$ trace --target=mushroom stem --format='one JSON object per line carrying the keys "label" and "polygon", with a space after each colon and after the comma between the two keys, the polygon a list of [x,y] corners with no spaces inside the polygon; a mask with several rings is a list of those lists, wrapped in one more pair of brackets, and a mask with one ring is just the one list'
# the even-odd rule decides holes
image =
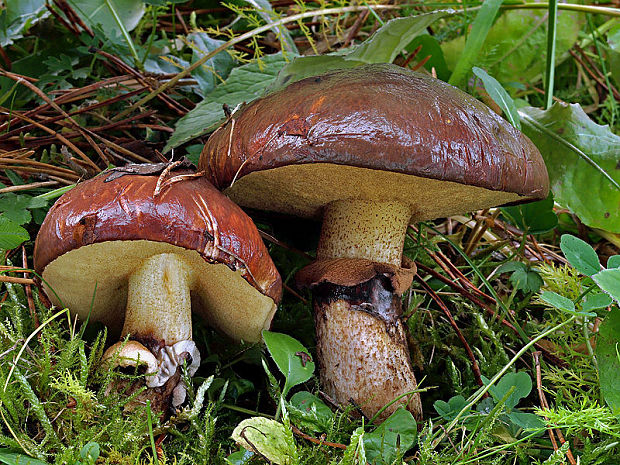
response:
{"label": "mushroom stem", "polygon": [[[192,335],[190,290],[194,280],[190,268],[182,257],[172,253],[162,253],[148,258],[129,276],[127,305],[122,336],[128,336],[132,339],[125,348],[123,342],[118,342],[108,349],[104,355],[104,359],[113,359],[118,366],[135,366],[146,363],[148,367],[146,383],[149,388],[158,388],[165,385],[176,373],[178,367],[190,356],[188,371],[191,377],[200,365],[200,355],[195,344],[191,339]],[[180,382],[176,387],[171,402],[175,407],[181,404],[185,397],[185,386]]]}
{"label": "mushroom stem", "polygon": [[[354,404],[369,418],[374,416],[381,408],[401,395],[416,389],[417,385],[411,364],[405,329],[403,324],[400,296],[396,294],[389,279],[381,273],[373,278],[352,286],[343,286],[331,283],[320,284],[314,288],[314,301],[317,350],[322,386],[326,393],[342,405]],[[410,208],[397,202],[375,202],[352,200],[332,202],[326,209],[317,254],[319,260],[338,258],[364,259],[400,266],[406,229],[411,215]],[[419,420],[422,414],[419,394],[415,393],[398,401],[380,415],[379,419],[386,419],[399,405],[405,405]]]}
{"label": "mushroom stem", "polygon": [[329,203],[324,212],[321,234],[317,252],[317,259],[342,258],[363,258],[377,262],[392,264],[396,266],[401,266],[403,247],[407,228],[411,214],[410,206],[394,201],[379,202],[360,200],[345,200]]}
{"label": "mushroom stem", "polygon": [[146,259],[129,277],[127,306],[124,325],[122,332],[123,337],[130,334],[132,338],[141,341],[146,345],[155,347],[170,346],[182,340],[190,340],[192,335],[190,289],[192,285],[193,277],[190,268],[180,256],[170,253],[162,253]]}

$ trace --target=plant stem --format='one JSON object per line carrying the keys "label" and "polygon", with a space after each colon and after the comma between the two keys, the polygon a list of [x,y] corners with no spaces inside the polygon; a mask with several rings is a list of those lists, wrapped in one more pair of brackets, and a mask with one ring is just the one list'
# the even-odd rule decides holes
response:
{"label": "plant stem", "polygon": [[545,331],[533,339],[519,350],[508,363],[491,379],[487,385],[477,390],[470,398],[469,402],[456,416],[438,438],[433,441],[433,448],[435,448],[441,441],[456,425],[463,414],[472,408],[484,395],[508,370],[519,358],[537,342],[541,339],[554,332],[571,322],[577,317],[572,315],[569,319]]}
{"label": "plant stem", "polygon": [[547,53],[546,62],[545,85],[545,109],[549,109],[553,103],[554,78],[555,72],[556,33],[557,28],[558,0],[551,0],[548,5],[548,17],[547,40]]}
{"label": "plant stem", "polygon": [[136,64],[140,66],[140,60],[132,40],[127,30],[121,20],[116,10],[109,0],[105,0],[106,5],[113,16],[128,46]]}

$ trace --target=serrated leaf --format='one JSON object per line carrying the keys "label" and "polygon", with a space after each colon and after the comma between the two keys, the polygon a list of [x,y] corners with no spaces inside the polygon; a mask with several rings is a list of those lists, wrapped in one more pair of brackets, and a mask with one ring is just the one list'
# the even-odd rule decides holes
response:
{"label": "serrated leaf", "polygon": [[233,69],[225,82],[217,86],[213,91],[206,95],[205,99],[178,121],[175,126],[175,130],[163,151],[166,152],[190,140],[205,134],[214,130],[224,118],[223,104],[227,104],[232,110],[240,103],[247,103],[261,96],[266,88],[275,78],[280,70],[287,62],[280,53],[263,57],[262,64],[254,62]]}
{"label": "serrated leaf", "polygon": [[509,279],[515,288],[521,290],[526,293],[530,293],[537,292],[544,283],[539,274],[523,263],[514,261],[506,263],[499,267],[496,273],[499,274],[507,272],[512,272],[512,273]]}
{"label": "serrated leaf", "polygon": [[620,216],[618,206],[620,202],[620,137],[612,133],[607,126],[597,125],[586,115],[578,104],[568,105],[556,102],[549,110],[544,111],[530,107],[520,109],[524,131],[540,150],[546,163],[554,196],[556,202],[571,209],[586,225],[612,232],[620,232]]}
{"label": "serrated leaf", "polygon": [[310,379],[315,369],[315,364],[311,360],[308,350],[297,340],[285,334],[267,331],[263,331],[263,339],[268,350],[276,364],[286,379],[285,387],[283,389],[283,396],[285,396],[289,389]]}
{"label": "serrated leaf", "polygon": [[601,289],[619,303],[620,303],[620,268],[614,268],[601,271],[596,274],[591,277]]}
{"label": "serrated leaf", "polygon": [[417,436],[417,424],[411,413],[403,408],[397,408],[394,413],[372,432],[365,434],[363,439],[367,462],[372,465],[391,465],[399,455],[402,456],[409,449],[413,446]]}
{"label": "serrated leaf", "polygon": [[283,424],[273,420],[261,417],[253,417],[244,420],[236,426],[232,434],[232,439],[242,447],[248,450],[258,454],[272,463],[279,465],[290,465],[295,454],[295,451],[291,451],[288,440],[289,433]]}
{"label": "serrated leaf", "polygon": [[553,209],[554,205],[553,195],[551,192],[546,199],[521,205],[502,207],[501,210],[504,216],[508,217],[509,221],[519,227],[522,231],[533,234],[541,234],[551,230],[556,227],[558,223],[558,219]]}
{"label": "serrated leaf", "polygon": [[10,250],[17,247],[29,239],[29,235],[27,231],[19,225],[10,220],[2,215],[0,215],[0,250]]}
{"label": "serrated leaf", "polygon": [[9,451],[6,449],[0,449],[0,462],[7,465],[48,465],[48,463],[41,460],[30,457],[26,455]]}
{"label": "serrated leaf", "polygon": [[586,242],[574,236],[565,233],[561,238],[560,245],[562,251],[565,257],[574,268],[581,273],[587,276],[590,276],[598,272],[601,268],[598,256],[592,247]]}
{"label": "serrated leaf", "polygon": [[484,70],[478,67],[473,67],[472,70],[475,75],[480,78],[488,94],[502,110],[507,120],[515,127],[520,130],[521,128],[520,120],[516,106],[512,98],[495,78],[491,76]]}
{"label": "serrated leaf", "polygon": [[601,392],[606,402],[616,415],[620,414],[620,380],[618,376],[620,372],[620,361],[618,355],[620,351],[619,337],[620,335],[620,308],[613,308],[606,316],[599,328],[596,347],[596,354]]}
{"label": "serrated leaf", "polygon": [[[203,95],[212,91],[216,86],[227,78],[234,64],[234,61],[231,55],[224,50],[211,58],[200,67],[192,72],[192,76],[196,78]],[[187,42],[192,50],[192,64],[199,60],[226,42],[211,38],[206,32],[193,32],[187,36]]]}

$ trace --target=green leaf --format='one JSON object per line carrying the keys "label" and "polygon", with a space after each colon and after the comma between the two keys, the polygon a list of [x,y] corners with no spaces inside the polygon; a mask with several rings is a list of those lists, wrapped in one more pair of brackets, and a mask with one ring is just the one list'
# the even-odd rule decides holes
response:
{"label": "green leaf", "polygon": [[540,294],[540,299],[548,304],[553,307],[562,311],[578,316],[582,316],[593,317],[597,314],[592,312],[586,311],[577,311],[573,301],[554,292],[549,291],[545,291]]}
{"label": "green leaf", "polygon": [[586,276],[590,276],[600,271],[601,267],[598,256],[592,247],[586,242],[574,236],[565,233],[561,238],[560,245],[561,249],[569,263],[578,271]]}
{"label": "green leaf", "polygon": [[29,235],[27,231],[19,225],[10,220],[3,215],[0,215],[0,250],[11,250],[21,245],[25,241],[29,240]]}
{"label": "green leaf", "polygon": [[598,293],[594,294],[589,294],[586,298],[582,304],[583,311],[590,311],[605,308],[609,306],[613,303],[613,299],[609,296],[603,293]]}
{"label": "green leaf", "polygon": [[417,47],[422,46],[416,58],[416,60],[420,61],[429,56],[431,57],[424,63],[424,68],[430,72],[431,72],[434,67],[438,80],[446,81],[450,78],[450,71],[446,63],[443,52],[438,40],[433,36],[427,33],[422,33],[416,37],[407,45],[406,50],[411,53],[415,51]]}
{"label": "green leaf", "polygon": [[263,331],[263,339],[274,361],[286,379],[285,385],[282,395],[285,397],[289,389],[310,379],[315,369],[315,364],[311,360],[308,350],[297,340],[285,334],[267,331]]}
{"label": "green leaf", "polygon": [[6,449],[0,449],[0,462],[9,465],[48,465],[48,463],[19,453],[11,452]]}
{"label": "green leaf", "polygon": [[249,464],[251,460],[254,455],[254,453],[245,449],[243,449],[229,455],[225,460],[231,465],[245,465]]}
{"label": "green leaf", "polygon": [[392,19],[387,22],[369,39],[354,48],[354,50],[346,55],[346,59],[368,63],[391,63],[402,50],[418,35],[425,32],[427,27],[439,19],[455,14],[455,10],[436,10],[434,12],[399,18]]}
{"label": "green leaf", "polygon": [[502,110],[507,120],[515,127],[520,130],[521,128],[520,120],[516,106],[513,100],[510,96],[497,80],[491,76],[484,70],[478,67],[473,67],[472,71],[477,77],[481,79],[486,90],[489,95]]}
{"label": "green leaf", "polygon": [[620,201],[620,137],[612,133],[607,126],[599,126],[589,119],[578,104],[568,105],[557,103],[546,112],[529,106],[520,110],[524,131],[541,151],[549,173],[551,186],[556,202],[571,209],[586,225],[612,232],[620,232],[620,216],[617,212]]}
{"label": "green leaf", "polygon": [[569,299],[554,292],[549,291],[545,291],[540,294],[541,301],[542,300],[553,307],[567,312],[574,313],[575,311],[575,306],[572,300]]}
{"label": "green leaf", "polygon": [[514,261],[506,263],[499,267],[496,273],[499,274],[507,272],[512,272],[510,279],[509,279],[515,288],[521,290],[525,293],[532,293],[537,292],[544,283],[542,279],[538,273],[524,263]]}
{"label": "green leaf", "polygon": [[46,207],[47,201],[41,198],[33,197],[23,194],[8,193],[6,194],[0,195],[0,211],[4,217],[20,225],[30,222],[31,216],[29,209]]}
{"label": "green leaf", "polygon": [[[107,5],[105,0],[68,0],[68,2],[74,9],[79,16],[92,28],[99,24],[107,36],[121,36],[122,32],[114,16],[113,12]],[[144,13],[145,9],[142,0],[108,0],[115,11],[119,13],[119,17],[126,31],[131,31],[137,26]]]}
{"label": "green leaf", "polygon": [[464,49],[448,82],[453,85],[460,86],[471,69],[476,60],[496,17],[503,0],[485,0],[477,14],[472,25],[472,28],[467,38]]}
{"label": "green leaf", "polygon": [[[490,387],[489,391],[496,402],[501,401],[504,397],[514,386],[515,388],[511,394],[506,399],[504,405],[510,412],[521,400],[529,395],[532,389],[532,381],[529,375],[525,372],[521,371],[516,373],[508,373],[501,378],[496,384]],[[483,377],[484,384],[489,383],[487,379]]]}
{"label": "green leaf", "polygon": [[89,463],[94,463],[98,458],[100,454],[100,445],[96,442],[90,442],[84,445],[80,452],[80,456],[84,459],[89,461]]}
{"label": "green leaf", "polygon": [[558,219],[553,209],[554,204],[553,195],[551,192],[546,199],[525,204],[501,208],[502,213],[514,224],[526,233],[539,234],[549,231],[556,227],[558,223]]}
{"label": "green leaf", "polygon": [[513,411],[508,414],[508,418],[516,425],[521,428],[525,430],[532,429],[539,429],[545,427],[545,423],[540,417],[536,415],[531,413],[526,413],[517,411]]}
{"label": "green leaf", "polygon": [[616,81],[617,85],[620,85],[620,23],[618,23],[609,30],[607,36],[607,42],[609,46],[610,50],[608,54],[609,64],[608,68],[611,72],[612,77]]}
{"label": "green leaf", "polygon": [[603,270],[592,276],[592,278],[601,289],[619,303],[620,303],[620,268],[615,268],[611,269]]}
{"label": "green leaf", "polygon": [[330,408],[326,405],[316,396],[306,391],[302,391],[292,395],[287,409],[292,420],[296,424],[300,426],[304,429],[316,432],[327,432],[331,425],[333,418],[333,413]]}
{"label": "green leaf", "polygon": [[[193,72],[191,76],[195,77],[203,94],[211,92],[216,86],[227,78],[234,64],[234,61],[231,55],[224,50],[210,59],[200,67]],[[187,35],[187,43],[193,51],[191,63],[193,64],[226,42],[211,38],[206,32],[195,32]]]}
{"label": "green leaf", "polygon": [[434,403],[433,406],[436,411],[444,420],[448,421],[452,421],[458,414],[468,403],[465,398],[461,395],[451,397],[447,402],[439,400]]}
{"label": "green leaf", "polygon": [[0,13],[0,46],[5,47],[12,44],[16,40],[23,37],[30,27],[50,15],[49,11],[45,8],[46,0],[4,0],[4,8]]}
{"label": "green leaf", "polygon": [[607,268],[620,268],[620,255],[613,255],[615,256],[610,256],[607,263]]}
{"label": "green leaf", "polygon": [[403,408],[398,408],[393,414],[371,433],[366,433],[363,440],[366,453],[366,459],[369,464],[374,465],[389,465],[393,463],[397,457],[402,457],[406,451],[412,447],[417,437],[417,424],[411,413]]}
{"label": "green leaf", "polygon": [[438,10],[433,12],[412,16],[392,19],[385,24],[369,39],[357,46],[330,55],[299,57],[283,68],[270,90],[274,90],[307,77],[321,74],[334,69],[347,69],[366,63],[389,63],[416,37],[421,34],[426,34],[426,28],[436,20],[454,14],[453,10]]}
{"label": "green leaf", "polygon": [[217,86],[213,91],[206,95],[205,99],[176,123],[175,130],[163,151],[166,152],[192,139],[213,131],[220,123],[224,116],[223,105],[227,104],[232,109],[244,102],[248,103],[262,95],[264,91],[275,78],[280,69],[287,63],[280,53],[264,57],[261,62],[254,62],[233,69],[225,82]]}
{"label": "green leaf", "polygon": [[365,63],[354,60],[348,60],[345,56],[335,55],[320,55],[318,56],[305,56],[296,58],[282,68],[277,77],[270,85],[268,91],[271,92],[276,90],[289,84],[308,77],[322,74],[330,70],[337,69],[345,69],[357,67]]}
{"label": "green leaf", "polygon": [[617,374],[620,373],[620,362],[619,358],[620,346],[619,342],[620,332],[620,309],[614,306],[606,316],[599,328],[596,347],[596,354],[599,373],[599,380],[602,395],[609,407],[613,410],[616,415],[620,414],[620,379]]}
{"label": "green leaf", "polygon": [[261,417],[253,417],[244,420],[236,426],[232,434],[232,439],[242,447],[248,450],[258,454],[272,463],[279,465],[290,465],[297,452],[291,450],[288,440],[288,433],[284,425],[276,421]]}

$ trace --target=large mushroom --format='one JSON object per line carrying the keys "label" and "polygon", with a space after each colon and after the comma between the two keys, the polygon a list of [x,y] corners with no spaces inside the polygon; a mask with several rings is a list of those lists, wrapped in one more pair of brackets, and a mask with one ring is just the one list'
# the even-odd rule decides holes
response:
{"label": "large mushroom", "polygon": [[211,136],[202,152],[199,169],[205,171],[212,182],[242,206],[323,220],[316,261],[297,275],[297,282],[313,289],[318,359],[323,390],[341,404],[355,403],[369,418],[394,399],[404,396],[381,414],[382,419],[403,403],[420,419],[421,415],[420,395],[404,395],[417,388],[403,326],[400,294],[409,287],[415,270],[402,264],[402,251],[407,227],[411,223],[499,205],[545,198],[548,192],[547,171],[539,152],[529,139],[473,97],[441,81],[391,65],[369,65],[304,79],[244,106]]}
{"label": "large mushroom", "polygon": [[80,184],[60,198],[50,210],[37,236],[34,254],[35,269],[41,275],[47,293],[55,304],[66,306],[81,319],[102,322],[113,332],[131,340],[116,343],[103,355],[119,366],[146,365],[148,396],[163,412],[168,405],[178,406],[185,397],[178,367],[187,359],[189,375],[195,372],[201,359],[192,338],[191,310],[234,340],[261,341],[261,331],[269,327],[281,295],[281,279],[252,220],[238,207],[203,178],[195,178],[182,171],[166,181],[157,172],[150,175],[135,174],[145,169],[131,167],[106,173]]}

